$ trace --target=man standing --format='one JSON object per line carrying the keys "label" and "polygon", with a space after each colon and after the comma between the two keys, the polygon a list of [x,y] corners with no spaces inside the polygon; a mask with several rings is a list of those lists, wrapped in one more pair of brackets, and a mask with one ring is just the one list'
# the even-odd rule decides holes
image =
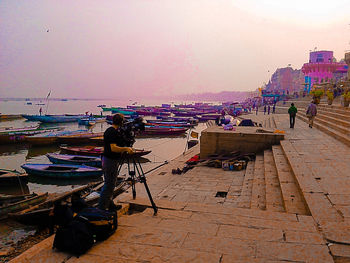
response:
{"label": "man standing", "polygon": [[267,107],[265,103],[264,108],[264,116],[266,113],[266,109]]}
{"label": "man standing", "polygon": [[290,128],[294,128],[296,113],[297,113],[297,109],[294,105],[294,103],[291,103],[291,107],[288,110],[288,111],[290,118]]}
{"label": "man standing", "polygon": [[309,122],[309,127],[312,128],[314,119],[317,114],[317,108],[315,103],[313,102],[315,101],[311,101],[311,102],[308,107],[306,113],[307,118],[308,116]]}
{"label": "man standing", "polygon": [[102,158],[102,167],[104,174],[104,185],[101,193],[98,207],[104,210],[112,208],[112,210],[115,206],[112,200],[113,192],[116,185],[118,164],[118,159],[120,159],[122,153],[132,154],[135,151],[130,147],[122,147],[126,144],[123,139],[123,136],[119,128],[123,125],[124,121],[124,116],[121,114],[115,114],[113,117],[113,121],[112,126],[107,129],[104,133],[104,150]]}

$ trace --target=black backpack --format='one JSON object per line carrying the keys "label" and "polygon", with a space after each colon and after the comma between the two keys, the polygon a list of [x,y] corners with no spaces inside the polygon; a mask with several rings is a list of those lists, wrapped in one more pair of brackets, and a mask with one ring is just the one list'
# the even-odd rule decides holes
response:
{"label": "black backpack", "polygon": [[74,218],[71,222],[63,226],[61,226],[57,229],[53,244],[53,248],[56,248],[61,251],[68,252],[74,255],[79,256],[83,254],[93,246],[94,242],[93,234],[92,234],[89,228],[88,223],[75,219]]}
{"label": "black backpack", "polygon": [[113,234],[116,230],[118,226],[117,213],[116,211],[110,211],[102,210],[98,208],[85,208],[75,217],[77,221],[78,220],[83,222],[87,222],[90,230],[95,239],[100,241],[106,239]]}

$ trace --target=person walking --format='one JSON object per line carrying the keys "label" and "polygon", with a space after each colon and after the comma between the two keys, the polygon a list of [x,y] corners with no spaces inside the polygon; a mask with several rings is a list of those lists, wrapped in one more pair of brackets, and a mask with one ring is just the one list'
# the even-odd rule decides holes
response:
{"label": "person walking", "polygon": [[42,114],[42,107],[40,107],[39,111],[40,117]]}
{"label": "person walking", "polygon": [[294,128],[295,123],[295,119],[297,111],[297,109],[294,105],[294,103],[291,103],[291,107],[288,109],[288,113],[290,118],[290,128]]}
{"label": "person walking", "polygon": [[268,105],[268,116],[270,113],[270,105]]}
{"label": "person walking", "polygon": [[276,104],[273,104],[272,113],[273,114],[275,114]]}
{"label": "person walking", "polygon": [[256,105],[256,115],[258,115],[258,105]]}
{"label": "person walking", "polygon": [[265,103],[264,108],[264,116],[266,113],[266,109],[267,107]]}
{"label": "person walking", "polygon": [[317,114],[317,108],[315,103],[313,102],[315,101],[311,101],[311,102],[308,106],[306,113],[307,118],[308,116],[309,123],[309,127],[312,128],[314,119]]}

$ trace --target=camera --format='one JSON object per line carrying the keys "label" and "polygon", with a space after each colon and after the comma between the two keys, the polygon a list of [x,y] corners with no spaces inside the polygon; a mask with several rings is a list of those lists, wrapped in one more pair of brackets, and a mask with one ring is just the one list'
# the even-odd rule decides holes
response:
{"label": "camera", "polygon": [[119,128],[119,130],[123,138],[124,143],[126,147],[132,147],[135,142],[135,136],[137,132],[146,130],[145,129],[145,123],[144,123],[142,118],[140,117],[138,117],[131,121],[125,121],[123,125]]}

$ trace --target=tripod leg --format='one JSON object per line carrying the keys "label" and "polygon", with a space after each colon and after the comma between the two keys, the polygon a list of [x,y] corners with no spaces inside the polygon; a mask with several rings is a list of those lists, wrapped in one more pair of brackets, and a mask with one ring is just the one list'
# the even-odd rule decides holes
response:
{"label": "tripod leg", "polygon": [[[144,184],[145,188],[152,206],[152,207],[154,211],[154,215],[156,215],[158,210],[158,209],[155,203],[154,202],[151,194],[146,181],[146,177],[145,176],[141,165],[138,159],[136,162],[135,158],[133,158],[133,162],[137,172],[139,176],[140,182]],[[138,167],[139,165],[139,169]]]}
{"label": "tripod leg", "polygon": [[132,180],[131,183],[132,181],[132,191],[133,199],[137,198],[136,197],[136,193],[135,178],[135,165],[134,167],[134,171],[130,171],[130,160],[129,158],[127,159],[128,163],[128,173],[130,176]]}

